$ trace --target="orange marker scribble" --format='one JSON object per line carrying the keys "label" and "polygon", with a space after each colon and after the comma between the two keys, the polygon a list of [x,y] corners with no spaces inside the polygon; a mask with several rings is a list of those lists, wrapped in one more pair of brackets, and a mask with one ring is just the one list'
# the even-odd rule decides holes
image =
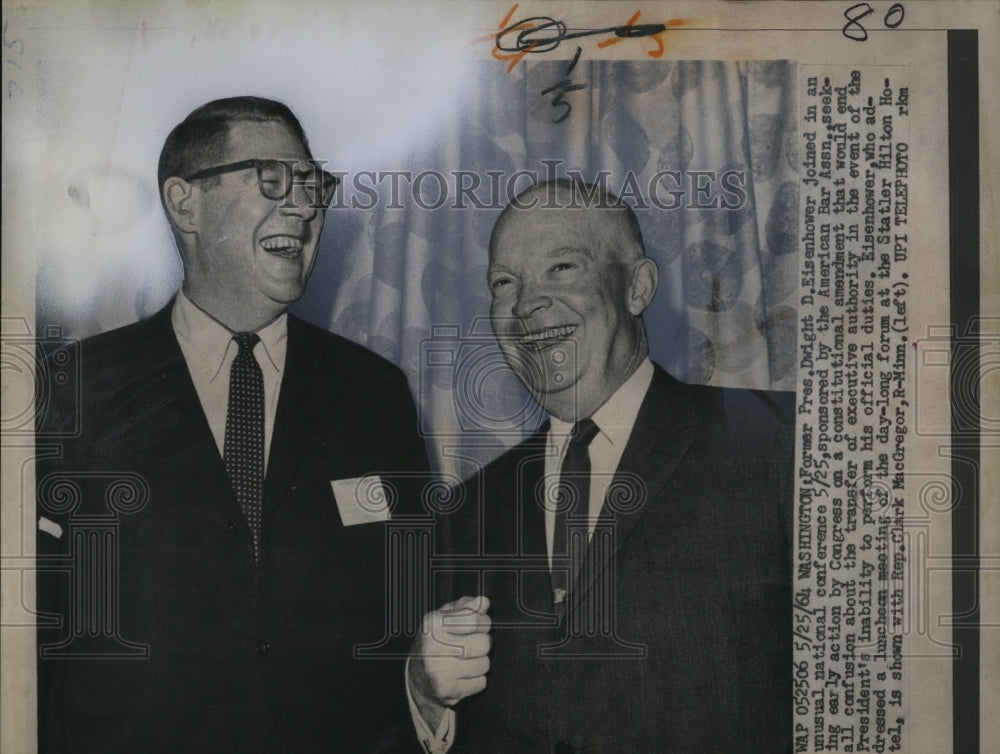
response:
{"label": "orange marker scribble", "polygon": [[[655,50],[647,51],[649,56],[656,59],[662,57],[665,47],[662,37],[662,30],[649,36],[650,39],[655,40],[657,46]],[[603,49],[618,43],[626,37],[616,36],[598,43],[598,48]],[[685,21],[681,19],[671,19],[664,24],[668,28],[674,28],[685,25]],[[625,26],[629,27],[634,26],[640,17],[642,11],[638,11],[626,22]]]}
{"label": "orange marker scribble", "polygon": [[[506,71],[510,73],[519,62],[536,46],[537,42],[531,42],[527,47],[516,53],[505,53],[495,46],[492,48],[492,56],[499,61],[510,61]],[[513,28],[514,31],[524,29],[533,28],[533,25],[527,24]]]}
{"label": "orange marker scribble", "polygon": [[519,3],[515,3],[511,8],[508,13],[500,23],[497,28],[501,30],[509,23],[512,16],[519,6]]}
{"label": "orange marker scribble", "polygon": [[[503,62],[509,61],[507,68],[507,73],[510,73],[519,62],[535,47],[536,43],[532,42],[528,47],[515,53],[507,53],[502,51],[494,44],[492,51],[492,57],[497,60]],[[498,30],[504,30],[519,6],[519,3],[515,3],[504,18],[498,25]],[[533,28],[535,24],[529,23],[523,23],[508,31],[518,31]],[[496,32],[487,37],[494,40],[499,32]]]}
{"label": "orange marker scribble", "polygon": [[[498,29],[503,30],[505,26],[510,20],[513,14],[519,6],[519,4],[515,3],[498,26]],[[468,44],[478,44],[490,41],[495,39],[497,35],[497,31],[475,39]]]}
{"label": "orange marker scribble", "polygon": [[[519,7],[519,3],[514,3],[498,25],[498,31],[473,40],[470,44],[494,42],[491,54],[494,59],[508,63],[507,72],[511,72],[521,60],[539,44],[539,40],[534,40],[522,49],[515,52],[501,50],[495,43],[501,33],[512,33],[537,28],[533,21],[526,21],[514,27],[507,27]],[[646,51],[650,57],[657,59],[664,55],[665,47],[662,35],[665,30],[686,25],[688,21],[674,18],[663,24],[666,28],[651,34],[644,32],[634,36],[647,36],[656,42],[656,49]],[[598,43],[598,48],[603,49],[618,43],[629,36],[615,35]],[[641,11],[636,11],[626,23],[624,27],[633,27],[640,18]],[[570,36],[585,36],[584,33]],[[555,47],[561,40],[556,40]],[[601,33],[597,29],[594,33]]]}
{"label": "orange marker scribble", "polygon": [[[611,38],[598,43],[598,47],[602,49],[611,46],[620,42],[624,37],[615,36]],[[626,23],[625,26],[633,26],[640,16],[641,11],[637,11]]]}

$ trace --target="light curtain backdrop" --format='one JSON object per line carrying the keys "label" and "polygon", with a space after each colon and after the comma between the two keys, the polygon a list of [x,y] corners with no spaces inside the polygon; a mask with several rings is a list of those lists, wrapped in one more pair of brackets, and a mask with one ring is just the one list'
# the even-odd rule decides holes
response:
{"label": "light curtain backdrop", "polygon": [[[530,62],[530,56],[508,72],[504,62],[473,63],[460,91],[441,98],[452,111],[434,114],[436,126],[403,152],[359,164],[351,155],[338,155],[336,133],[322,134],[323,120],[314,115],[304,124],[313,142],[333,145],[315,157],[352,168],[342,198],[348,206],[329,209],[320,252],[307,293],[292,311],[371,348],[402,367],[410,380],[433,456],[442,470],[463,475],[524,437],[544,419],[501,360],[489,331],[486,270],[488,235],[506,197],[492,192],[489,171],[502,173],[501,189],[518,170],[532,171],[542,177],[576,171],[591,181],[607,170],[607,187],[619,191],[631,173],[643,200],[657,171],[738,171],[745,176],[746,203],[734,210],[690,208],[718,197],[718,187],[696,199],[688,178],[681,208],[637,210],[648,252],[660,265],[660,290],[646,316],[652,357],[681,379],[717,385],[793,390],[795,385],[798,198],[796,139],[796,65],[789,61],[580,61],[568,75],[568,62]],[[170,243],[154,187],[133,174],[90,168],[80,170],[67,160],[61,201],[71,205],[89,242],[109,248],[102,270],[69,252],[81,245],[71,229],[43,238],[38,282],[38,325],[59,324],[65,333],[79,338],[147,316],[165,304],[180,279],[179,262],[148,261],[150,235],[164,248]],[[429,174],[420,183],[422,201],[414,201],[411,181],[401,177],[395,204],[388,177],[376,186],[378,198],[369,210],[349,207],[352,196],[365,205],[374,202],[351,187],[360,170],[434,172],[445,177],[446,200],[435,210],[442,184]],[[475,193],[487,207],[454,209],[459,171],[475,173],[482,179]],[[566,80],[584,86],[563,96],[573,109],[563,123],[552,122],[566,111],[541,91]],[[410,106],[397,111],[401,133],[411,118],[429,119]],[[247,91],[284,100],[297,112],[300,105],[281,91]],[[74,287],[87,273],[100,283]],[[125,131],[116,131],[115,146],[121,152]],[[663,183],[659,195],[666,200],[673,184]]]}
{"label": "light curtain backdrop", "polygon": [[[789,61],[715,62],[687,61],[581,61],[567,78],[587,87],[564,96],[573,108],[564,122],[552,122],[566,111],[540,92],[566,78],[566,62],[520,63],[507,75],[500,64],[483,64],[477,84],[437,139],[416,150],[401,171],[476,172],[483,177],[476,194],[488,205],[493,201],[487,171],[533,171],[543,178],[550,172],[578,171],[589,180],[608,170],[608,187],[619,191],[631,171],[646,202],[649,182],[658,171],[741,171],[746,177],[747,204],[735,210],[686,208],[694,201],[689,182],[683,207],[666,211],[652,206],[637,211],[648,253],[661,267],[661,287],[646,317],[653,359],[684,380],[717,385],[794,390],[795,383],[798,198],[796,145],[795,64]],[[351,234],[331,233],[340,249],[326,254],[298,311],[377,351],[404,368],[419,399],[424,428],[434,433],[442,466],[455,469],[455,458],[487,460],[531,431],[541,419],[511,373],[503,367],[485,319],[490,308],[486,272],[488,238],[499,209],[455,208],[457,179],[449,178],[449,200],[439,209],[427,210],[410,201],[404,210],[390,209],[389,179],[383,183],[378,207],[366,213],[353,212]],[[441,184],[428,176],[420,181],[424,207],[438,203]],[[330,210],[334,227],[348,210]],[[661,200],[673,185],[661,184]]]}

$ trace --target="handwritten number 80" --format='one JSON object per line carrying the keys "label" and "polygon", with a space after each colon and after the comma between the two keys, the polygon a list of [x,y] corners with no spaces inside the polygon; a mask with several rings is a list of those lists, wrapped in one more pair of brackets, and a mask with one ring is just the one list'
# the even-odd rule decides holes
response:
{"label": "handwritten number 80", "polygon": [[[848,20],[842,30],[844,36],[855,41],[866,41],[868,37],[867,30],[859,22],[875,12],[869,3],[864,2],[855,4],[846,10],[843,15]],[[883,24],[889,29],[895,29],[902,23],[905,13],[902,3],[894,3],[887,11],[883,18]]]}

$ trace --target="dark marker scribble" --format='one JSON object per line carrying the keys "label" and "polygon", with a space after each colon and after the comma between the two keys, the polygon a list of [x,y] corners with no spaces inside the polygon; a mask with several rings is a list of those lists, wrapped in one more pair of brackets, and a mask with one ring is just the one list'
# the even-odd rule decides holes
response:
{"label": "dark marker scribble", "polygon": [[[619,38],[635,38],[653,36],[666,30],[666,24],[645,24],[616,26],[597,29],[585,29],[569,31],[565,23],[548,17],[539,16],[522,19],[510,25],[497,34],[495,44],[498,49],[505,52],[521,52],[544,53],[555,49],[564,41],[592,36],[612,34]],[[508,36],[516,33],[513,44],[505,41]]]}
{"label": "dark marker scribble", "polygon": [[587,88],[585,84],[573,84],[568,77],[579,61],[580,56],[582,52],[582,48],[578,46],[575,55],[568,66],[565,74],[567,77],[553,85],[541,91],[541,95],[545,96],[556,92],[556,95],[551,103],[553,107],[563,107],[564,111],[559,117],[553,120],[554,123],[560,123],[566,120],[569,116],[572,110],[572,105],[564,99],[565,95],[570,92]]}

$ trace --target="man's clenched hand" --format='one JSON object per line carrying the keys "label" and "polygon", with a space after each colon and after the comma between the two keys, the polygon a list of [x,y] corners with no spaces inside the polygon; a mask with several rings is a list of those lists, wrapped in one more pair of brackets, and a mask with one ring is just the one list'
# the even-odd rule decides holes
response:
{"label": "man's clenched hand", "polygon": [[421,715],[431,730],[436,730],[445,708],[452,706],[462,699],[485,689],[489,660],[491,619],[487,613],[490,603],[486,596],[465,596],[426,614],[422,622],[420,635],[411,649],[408,681],[411,693]]}

